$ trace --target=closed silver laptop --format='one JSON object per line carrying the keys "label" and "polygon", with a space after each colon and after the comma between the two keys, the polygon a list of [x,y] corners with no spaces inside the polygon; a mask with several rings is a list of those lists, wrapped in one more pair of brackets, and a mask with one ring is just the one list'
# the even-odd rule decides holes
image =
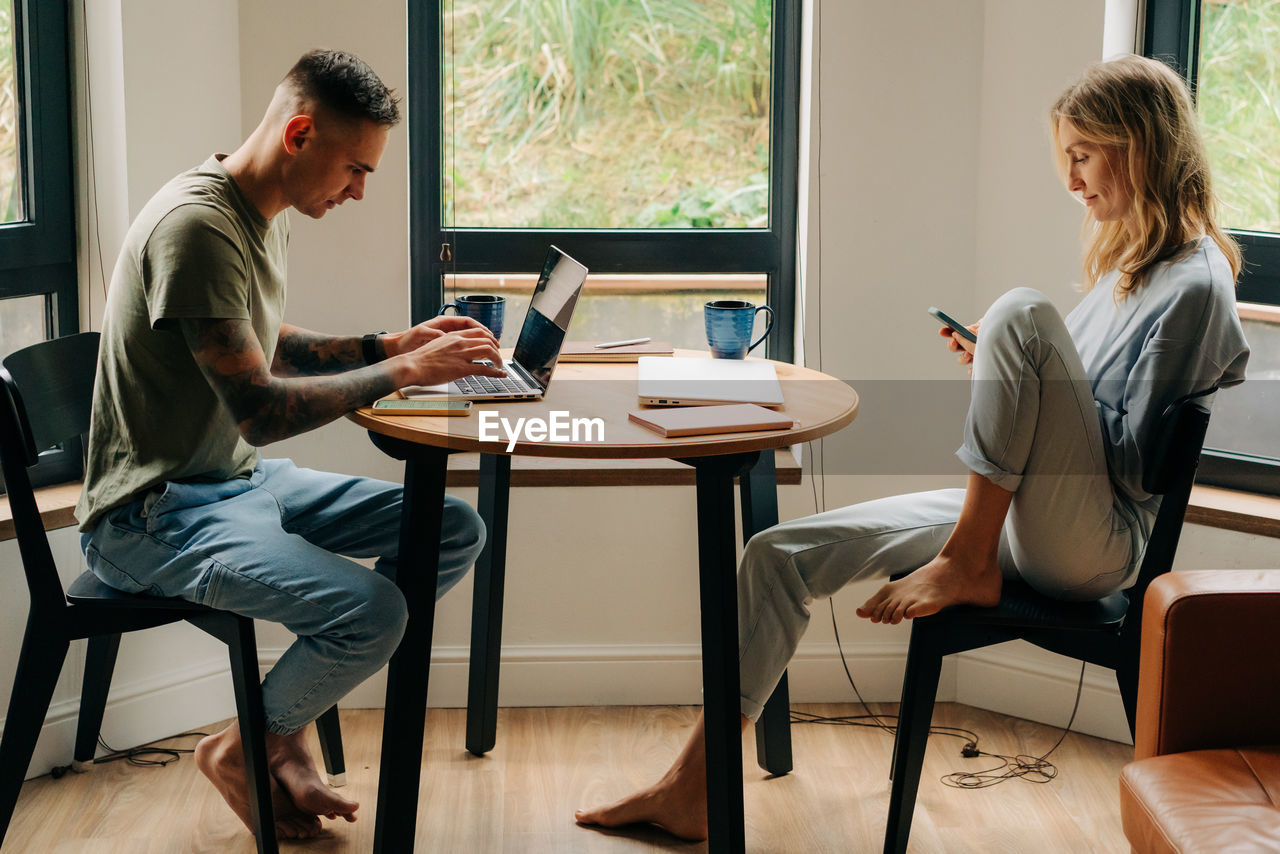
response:
{"label": "closed silver laptop", "polygon": [[772,362],[752,359],[743,360],[681,357],[640,357],[638,367],[638,396],[640,404],[666,406],[711,405],[730,403],[753,403],[768,407],[778,407],[784,403],[783,393]]}

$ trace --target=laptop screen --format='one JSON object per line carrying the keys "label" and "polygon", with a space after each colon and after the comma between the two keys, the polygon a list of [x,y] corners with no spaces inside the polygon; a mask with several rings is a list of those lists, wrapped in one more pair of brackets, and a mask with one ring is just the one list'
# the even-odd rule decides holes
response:
{"label": "laptop screen", "polygon": [[543,388],[547,386],[559,356],[572,315],[587,274],[588,269],[552,245],[543,267],[514,350],[514,358]]}

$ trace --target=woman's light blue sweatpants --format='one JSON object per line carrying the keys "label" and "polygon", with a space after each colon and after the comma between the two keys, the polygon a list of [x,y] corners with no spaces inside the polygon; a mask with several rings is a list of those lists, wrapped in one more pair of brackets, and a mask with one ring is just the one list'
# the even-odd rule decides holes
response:
{"label": "woman's light blue sweatpants", "polygon": [[[972,470],[1014,494],[1002,537],[999,560],[1003,575],[1020,577],[1039,592],[1061,599],[1092,600],[1128,586],[1136,569],[1132,512],[1117,501],[1109,477],[1093,395],[1078,353],[1057,310],[1041,293],[1019,288],[1000,297],[983,318],[973,368],[972,394],[959,458]],[[966,491],[950,489],[875,500],[780,524],[753,537],[747,545],[738,578],[741,712],[754,721],[786,668],[808,624],[813,600],[828,597],[850,582],[911,572],[937,556],[957,521]]]}

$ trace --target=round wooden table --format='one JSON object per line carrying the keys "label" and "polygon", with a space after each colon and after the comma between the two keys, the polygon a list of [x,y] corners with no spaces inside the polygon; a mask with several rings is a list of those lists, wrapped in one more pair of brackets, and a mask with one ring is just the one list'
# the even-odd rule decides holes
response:
{"label": "round wooden table", "polygon": [[[406,462],[400,564],[422,569],[398,574],[397,583],[409,604],[409,624],[389,667],[375,836],[375,852],[412,852],[415,830],[442,513],[448,454],[462,450],[482,453],[478,507],[490,534],[475,569],[466,748],[479,755],[495,744],[498,681],[511,457],[515,455],[568,458],[670,458],[694,467],[696,476],[710,851],[741,851],[744,847],[738,664],[734,478],[741,483],[744,539],[778,522],[772,450],[829,435],[854,421],[859,397],[850,386],[825,374],[788,363],[773,362],[785,396],[780,411],[794,420],[791,429],[668,438],[630,421],[627,413],[638,409],[636,363],[561,363],[543,400],[476,403],[468,417],[383,415],[366,406],[349,415],[383,451]],[[561,425],[563,435],[531,439],[523,430],[513,443],[509,434],[517,419]],[[767,766],[777,774],[790,769],[789,752],[781,767]],[[574,420],[584,422],[575,442],[571,431]],[[677,356],[708,357],[706,353],[678,351]],[[499,418],[508,418],[509,432],[497,424]]]}
{"label": "round wooden table", "polygon": [[[681,458],[757,451],[803,443],[835,432],[855,420],[859,397],[849,385],[817,371],[783,362],[773,362],[783,390],[785,405],[778,410],[793,418],[793,429],[673,438],[664,437],[629,420],[629,411],[645,409],[637,401],[637,363],[560,363],[542,401],[504,401],[474,404],[472,415],[464,417],[382,415],[366,407],[349,416],[357,423],[381,435],[456,451],[507,454],[508,437],[498,428],[499,439],[481,439],[485,411],[514,418],[550,420],[553,412],[568,413],[570,418],[602,419],[604,441],[519,441],[511,453],[529,456],[572,458]],[[677,356],[708,357],[706,352],[680,350]]]}

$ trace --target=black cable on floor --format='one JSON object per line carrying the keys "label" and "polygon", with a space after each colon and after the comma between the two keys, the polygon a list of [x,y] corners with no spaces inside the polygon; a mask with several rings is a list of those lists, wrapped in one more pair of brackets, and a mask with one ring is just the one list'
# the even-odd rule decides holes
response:
{"label": "black cable on floor", "polygon": [[[1059,770],[1046,759],[1060,746],[1069,732],[1077,714],[1082,694],[1085,665],[1082,661],[1075,700],[1070,717],[1061,735],[1051,748],[1039,756],[1024,754],[1007,755],[987,752],[978,749],[979,735],[962,727],[930,726],[929,735],[942,735],[963,739],[961,754],[965,759],[983,756],[1001,760],[1001,765],[975,772],[963,771],[952,772],[940,778],[940,782],[951,787],[969,789],[985,788],[1012,779],[1019,779],[1034,783],[1046,783],[1056,778]],[[842,716],[824,716],[792,710],[790,716],[790,722],[830,725],[859,726],[880,729],[897,737],[897,715],[883,715],[872,712],[853,680],[841,643],[832,600],[828,600],[837,648],[847,679],[865,714]]]}
{"label": "black cable on floor", "polygon": [[[117,750],[108,745],[99,735],[98,744],[109,753],[92,760],[92,764],[105,764],[123,759],[138,767],[163,767],[179,760],[182,754],[194,753],[194,748],[186,748],[167,746],[160,746],[162,742],[189,737],[206,737],[208,733],[194,731],[179,734],[123,750]],[[51,777],[56,780],[75,770],[72,765],[53,766],[50,772]]]}
{"label": "black cable on floor", "polygon": [[[182,754],[194,754],[194,748],[186,748],[159,746],[163,742],[181,738],[193,737],[204,738],[208,733],[194,731],[179,734],[127,749],[117,750],[109,746],[99,735],[98,742],[109,754],[94,759],[93,764],[104,764],[124,759],[132,765],[140,767],[162,767],[179,760]],[[149,758],[147,757],[159,756],[164,758]]]}

